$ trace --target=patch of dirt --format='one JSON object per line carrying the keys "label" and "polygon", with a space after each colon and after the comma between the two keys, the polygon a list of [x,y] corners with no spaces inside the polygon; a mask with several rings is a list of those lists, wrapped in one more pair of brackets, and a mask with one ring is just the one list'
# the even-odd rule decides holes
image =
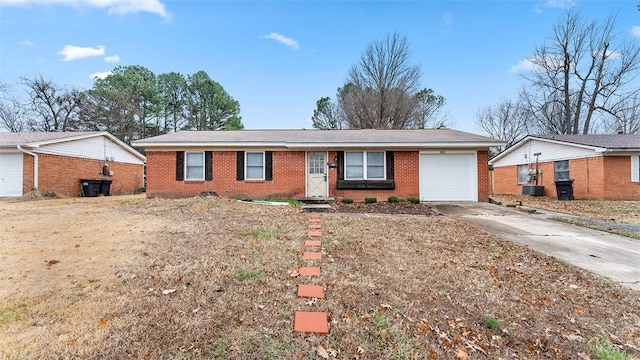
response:
{"label": "patch of dirt", "polygon": [[[439,216],[356,216],[329,213],[322,216],[322,261],[302,260],[309,223],[308,216],[295,207],[248,204],[216,197],[169,200],[147,199],[141,196],[108,197],[0,203],[0,358],[139,358],[310,359],[321,358],[402,359],[492,359],[589,358],[593,344],[605,342],[632,356],[640,357],[640,296],[634,291],[521,246],[501,240],[467,224]],[[294,311],[326,311],[329,316],[329,335],[319,336],[293,333]],[[297,298],[297,284],[323,285],[327,298],[319,300]],[[321,277],[295,276],[298,268],[314,264],[322,267]]]}
{"label": "patch of dirt", "polygon": [[401,201],[396,203],[384,202],[368,203],[358,203],[346,204],[341,202],[337,202],[332,205],[332,212],[339,213],[362,213],[395,214],[421,215],[430,216],[442,215],[426,204],[420,203],[416,204],[406,201]]}

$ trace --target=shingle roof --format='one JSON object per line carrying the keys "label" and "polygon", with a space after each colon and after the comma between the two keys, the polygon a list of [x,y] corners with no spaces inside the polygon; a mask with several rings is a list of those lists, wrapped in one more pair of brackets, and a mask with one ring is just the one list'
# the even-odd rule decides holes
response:
{"label": "shingle roof", "polygon": [[549,136],[535,135],[531,136],[543,139],[554,140],[570,143],[610,149],[640,149],[640,134],[588,134],[586,135],[553,135]]}
{"label": "shingle roof", "polygon": [[23,132],[19,133],[5,132],[0,132],[0,146],[9,146],[26,145],[34,143],[53,140],[58,140],[94,134],[97,132]]}
{"label": "shingle roof", "polygon": [[219,146],[243,144],[247,145],[258,144],[269,146],[301,147],[306,145],[327,146],[385,144],[412,144],[418,146],[455,144],[453,145],[472,144],[482,144],[478,146],[500,146],[504,142],[492,138],[450,129],[398,130],[381,130],[366,129],[362,130],[246,130],[224,131],[181,131],[140,140],[132,142],[136,146],[146,147],[161,146],[199,145]]}

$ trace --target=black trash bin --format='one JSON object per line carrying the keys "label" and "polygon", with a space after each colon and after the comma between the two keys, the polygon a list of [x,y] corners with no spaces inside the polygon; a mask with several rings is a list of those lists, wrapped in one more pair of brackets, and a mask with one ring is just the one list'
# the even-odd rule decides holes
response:
{"label": "black trash bin", "polygon": [[87,197],[97,197],[101,190],[101,180],[81,179],[83,180],[80,180],[82,188],[82,196]]}
{"label": "black trash bin", "polygon": [[107,179],[103,179],[101,180],[100,193],[105,196],[109,196],[110,194],[110,188],[112,181],[112,180]]}
{"label": "black trash bin", "polygon": [[555,181],[557,196],[557,200],[574,200],[573,193],[573,185],[574,179],[569,179],[567,180],[561,180]]}

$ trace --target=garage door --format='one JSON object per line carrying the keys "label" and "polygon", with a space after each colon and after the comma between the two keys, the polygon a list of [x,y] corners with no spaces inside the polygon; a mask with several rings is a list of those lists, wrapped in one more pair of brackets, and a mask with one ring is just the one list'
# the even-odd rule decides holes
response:
{"label": "garage door", "polygon": [[23,179],[22,175],[23,171],[23,153],[6,153],[4,154],[0,153],[0,197],[11,197],[22,196],[22,191]]}
{"label": "garage door", "polygon": [[420,154],[420,160],[419,164],[420,170],[420,197],[422,201],[477,201],[477,174],[476,153],[447,153],[445,154]]}

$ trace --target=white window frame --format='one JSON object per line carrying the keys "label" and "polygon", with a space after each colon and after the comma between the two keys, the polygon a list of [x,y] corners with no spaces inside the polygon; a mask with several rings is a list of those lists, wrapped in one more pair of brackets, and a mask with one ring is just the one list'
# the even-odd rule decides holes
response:
{"label": "white window frame", "polygon": [[[387,166],[386,161],[386,151],[345,151],[344,162],[344,174],[345,180],[386,180],[386,170]],[[367,170],[367,153],[383,153],[383,176],[380,178],[369,178]],[[348,177],[347,166],[347,153],[361,153],[363,158],[363,176],[359,178]]]}
{"label": "white window frame", "polygon": [[[526,184],[530,182],[530,165],[526,164],[519,164],[521,165],[517,165],[517,176],[518,184]],[[526,170],[526,179],[521,179],[521,168],[525,168]]]}
{"label": "white window frame", "polygon": [[[254,180],[258,181],[261,180],[265,180],[265,166],[266,168],[265,159],[265,152],[263,151],[245,151],[244,172],[244,179],[249,181]],[[260,178],[249,177],[248,175],[249,159],[249,154],[261,154],[262,158],[262,173]]]}
{"label": "white window frame", "polygon": [[[570,179],[570,165],[569,160],[557,160],[559,161],[554,161],[554,180],[557,181],[566,181]],[[557,164],[561,162],[566,162],[567,166],[567,170],[566,172],[567,174],[567,178],[565,179],[558,179],[558,175]]]}
{"label": "white window frame", "polygon": [[631,157],[630,155],[631,169],[631,182],[636,182],[636,183],[640,182],[640,156],[636,155],[632,155]]}
{"label": "white window frame", "polygon": [[[184,167],[184,177],[185,181],[202,181],[204,180],[206,175],[205,170],[206,172],[205,165],[206,158],[204,150],[199,152],[195,151],[193,152],[185,152]],[[202,167],[202,177],[198,178],[190,178],[188,169],[189,167],[189,163],[188,159],[190,154],[201,154],[202,158],[201,169]]]}

